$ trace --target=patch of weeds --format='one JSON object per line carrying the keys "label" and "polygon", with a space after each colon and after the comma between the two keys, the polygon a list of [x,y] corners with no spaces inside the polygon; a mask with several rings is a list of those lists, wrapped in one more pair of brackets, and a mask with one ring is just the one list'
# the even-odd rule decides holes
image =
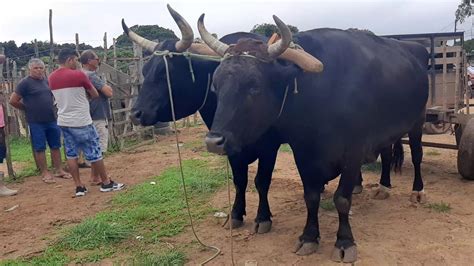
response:
{"label": "patch of weeds", "polygon": [[441,202],[439,203],[431,203],[426,206],[426,207],[431,209],[436,212],[441,213],[445,213],[449,212],[452,208],[449,203]]}
{"label": "patch of weeds", "polygon": [[362,165],[361,170],[364,171],[376,172],[380,172],[382,168],[382,165],[380,161],[377,161],[375,162]]}
{"label": "patch of weeds", "polygon": [[325,210],[328,211],[334,211],[336,208],[334,203],[332,199],[333,198],[327,198],[329,199],[324,199],[320,201],[320,207]]}
{"label": "patch of weeds", "polygon": [[284,144],[280,146],[279,151],[283,152],[292,153],[292,151],[291,147],[287,144]]}
{"label": "patch of weeds", "polygon": [[428,151],[424,153],[428,156],[438,156],[442,154],[436,150],[428,150]]}
{"label": "patch of weeds", "polygon": [[101,247],[115,243],[127,238],[131,233],[130,228],[118,223],[111,223],[98,219],[91,218],[68,230],[66,234],[58,240],[58,245],[61,247],[68,250],[89,250]]}
{"label": "patch of weeds", "polygon": [[112,249],[104,249],[106,250],[98,249],[100,250],[95,250],[91,252],[89,252],[75,259],[74,258],[74,263],[79,264],[93,263],[97,263],[104,259],[109,257],[115,253],[116,252]]}
{"label": "patch of weeds", "polygon": [[30,259],[22,258],[17,259],[13,260],[8,260],[0,261],[0,266],[9,266],[32,265],[65,265],[70,260],[69,257],[57,249],[55,248],[48,248],[39,256],[34,257]]}
{"label": "patch of weeds", "polygon": [[144,254],[138,254],[134,257],[132,261],[128,261],[128,264],[135,265],[184,265],[185,261],[185,254],[176,250],[172,250],[161,254],[146,253]]}
{"label": "patch of weeds", "polygon": [[184,148],[189,149],[196,149],[201,148],[205,149],[205,144],[203,140],[201,139],[197,139],[199,140],[195,140],[187,142],[186,142],[183,144]]}

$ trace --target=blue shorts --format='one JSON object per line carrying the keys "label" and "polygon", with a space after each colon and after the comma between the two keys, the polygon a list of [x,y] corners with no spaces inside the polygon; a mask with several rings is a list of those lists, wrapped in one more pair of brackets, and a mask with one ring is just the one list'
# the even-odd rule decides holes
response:
{"label": "blue shorts", "polygon": [[64,138],[64,143],[66,154],[67,159],[78,159],[78,151],[81,150],[84,154],[86,160],[92,163],[97,161],[102,160],[102,153],[100,148],[100,144],[99,137],[95,128],[92,124],[87,126],[81,127],[65,127],[61,126]]}
{"label": "blue shorts", "polygon": [[50,149],[59,149],[61,146],[60,138],[61,134],[60,128],[58,126],[56,121],[52,122],[40,123],[28,123],[30,131],[31,138],[34,151],[39,152],[44,152],[46,149],[46,140]]}

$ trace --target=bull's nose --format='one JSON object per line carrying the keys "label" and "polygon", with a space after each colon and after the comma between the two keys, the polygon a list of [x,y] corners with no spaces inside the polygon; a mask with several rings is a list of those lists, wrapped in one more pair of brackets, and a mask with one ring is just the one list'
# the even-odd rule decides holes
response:
{"label": "bull's nose", "polygon": [[132,110],[130,116],[130,118],[133,124],[135,125],[139,125],[140,123],[140,118],[142,114],[142,112],[138,110]]}
{"label": "bull's nose", "polygon": [[224,148],[225,138],[219,134],[213,133],[208,133],[205,139],[206,145],[209,152],[218,154],[223,155],[225,154]]}

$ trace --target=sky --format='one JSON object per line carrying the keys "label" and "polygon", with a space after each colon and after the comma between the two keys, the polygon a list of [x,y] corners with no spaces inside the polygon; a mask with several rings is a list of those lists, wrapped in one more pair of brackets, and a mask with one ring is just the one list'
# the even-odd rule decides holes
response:
{"label": "sky", "polygon": [[[220,37],[226,34],[238,31],[250,31],[255,24],[273,23],[272,14],[276,15],[286,23],[298,27],[299,31],[327,27],[344,29],[351,28],[368,29],[379,35],[442,32],[454,31],[454,13],[461,0],[338,0],[192,0],[188,1],[180,0],[143,0],[139,1],[107,0],[86,1],[82,0],[36,0],[32,1],[16,0],[4,0],[0,5],[0,42],[13,40],[19,45],[24,42],[29,42],[35,39],[49,42],[49,9],[53,9],[53,38],[56,43],[75,43],[75,33],[79,34],[80,41],[95,46],[103,46],[103,35],[107,32],[109,47],[112,43],[112,38],[122,34],[121,19],[124,18],[128,26],[153,24],[173,30],[179,38],[179,30],[165,6],[168,3],[185,18],[192,27],[196,37],[200,36],[196,26],[197,20],[202,13],[206,13],[205,20],[206,28]],[[474,21],[469,17],[466,22],[458,26],[458,30],[465,31],[465,39],[471,39]]]}

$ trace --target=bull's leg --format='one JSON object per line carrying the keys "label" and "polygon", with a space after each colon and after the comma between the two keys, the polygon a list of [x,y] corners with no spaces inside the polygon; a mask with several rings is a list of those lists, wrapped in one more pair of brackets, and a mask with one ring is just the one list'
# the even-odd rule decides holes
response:
{"label": "bull's leg", "polygon": [[246,215],[246,203],[245,194],[248,182],[248,166],[244,160],[240,160],[232,158],[229,158],[230,163],[232,170],[233,176],[233,180],[235,187],[236,193],[233,205],[231,214],[231,218],[232,228],[237,228],[243,226],[243,216]]}
{"label": "bull's leg", "polygon": [[423,190],[424,188],[423,182],[421,174],[421,164],[423,155],[422,142],[422,129],[423,121],[420,121],[409,133],[409,143],[411,151],[412,161],[414,168],[414,180],[412,190],[412,194],[410,198],[411,201],[416,203],[417,202],[422,203],[426,202],[426,196]]}
{"label": "bull's leg", "polygon": [[390,194],[391,183],[391,179],[390,175],[392,159],[392,145],[390,145],[380,150],[382,166],[382,170],[378,188],[373,192],[372,197],[373,198],[382,200],[388,198]]}
{"label": "bull's leg", "polygon": [[305,227],[302,234],[299,238],[296,244],[294,251],[297,255],[308,255],[312,253],[316,252],[319,245],[320,237],[318,214],[320,202],[320,193],[321,189],[324,185],[324,183],[320,183],[315,176],[308,178],[302,177],[303,184],[304,188],[304,199],[306,204],[307,210],[307,219]]}
{"label": "bull's leg", "polygon": [[363,184],[362,186],[363,180],[362,174],[363,173],[359,172],[359,175],[357,179],[356,183],[354,187],[353,194],[360,194],[363,190]]}
{"label": "bull's leg", "polygon": [[342,172],[338,187],[334,195],[334,201],[339,217],[339,227],[337,233],[337,238],[332,255],[332,260],[339,262],[341,261],[347,263],[355,262],[357,259],[357,251],[349,221],[349,214],[351,206],[352,194],[355,182],[360,172],[361,163],[355,157],[349,156],[347,157],[355,159],[347,160],[344,168]]}
{"label": "bull's leg", "polygon": [[269,150],[263,154],[265,155],[259,157],[258,169],[257,174],[255,180],[255,185],[259,195],[259,204],[254,226],[254,232],[261,233],[266,233],[271,230],[272,223],[271,216],[272,216],[268,200],[268,193],[271,182],[272,174],[274,168],[277,155],[278,151],[278,146],[273,151],[273,152]]}

